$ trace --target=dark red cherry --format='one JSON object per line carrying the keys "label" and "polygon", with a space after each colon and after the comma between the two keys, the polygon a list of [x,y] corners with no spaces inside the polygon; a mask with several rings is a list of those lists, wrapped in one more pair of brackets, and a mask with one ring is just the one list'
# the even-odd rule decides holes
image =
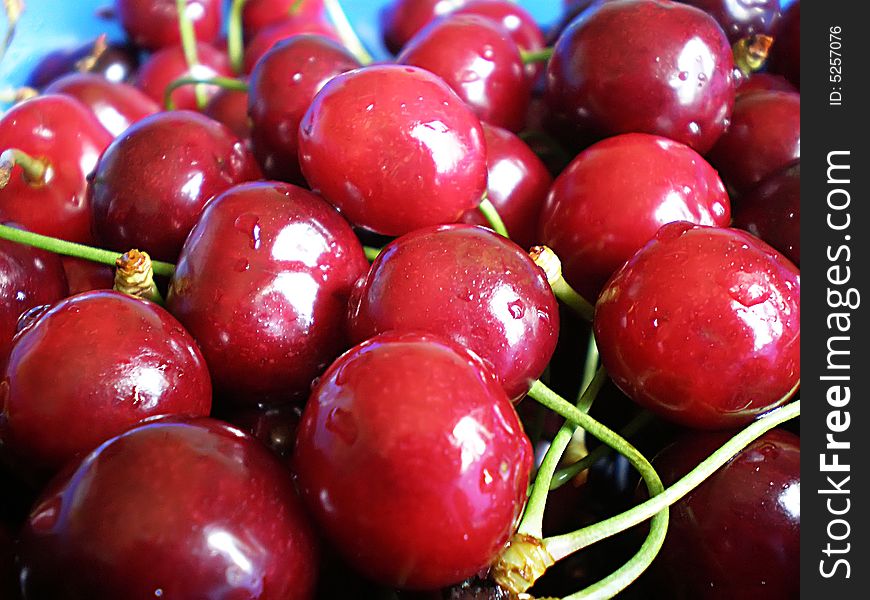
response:
{"label": "dark red cherry", "polygon": [[[197,47],[198,64],[189,68],[181,46],[169,46],[156,52],[142,65],[137,76],[136,86],[160,105],[164,105],[164,94],[167,87],[178,78],[193,76],[199,78],[209,78],[219,76],[232,77],[233,73],[230,67],[228,58],[224,52],[208,44],[198,42]],[[176,109],[197,109],[195,86],[188,85],[177,89],[171,95]],[[206,97],[210,98],[218,92],[220,87],[205,85]]]}
{"label": "dark red cherry", "polygon": [[743,38],[758,34],[773,35],[781,15],[780,0],[678,0],[684,3],[694,6],[713,16],[723,29],[729,39],[733,43]]}
{"label": "dark red cherry", "polygon": [[735,104],[731,124],[708,155],[710,162],[716,167],[725,183],[739,195],[745,193],[771,173],[800,158],[800,95],[796,93],[769,91],[761,91],[739,95]]}
{"label": "dark red cherry", "polygon": [[369,268],[360,244],[347,222],[331,207],[316,195],[295,186],[274,182],[262,182],[233,187],[211,201],[185,243],[169,291],[167,307],[193,334],[205,355],[217,392],[230,403],[284,402],[306,397],[312,381],[345,349],[344,318],[351,287]]}
{"label": "dark red cherry", "polygon": [[[511,239],[524,249],[530,248],[538,243],[536,226],[540,212],[552,182],[552,177],[544,164],[526,143],[509,131],[483,123],[487,152],[487,197],[496,208],[506,227]],[[466,223],[486,226],[490,225],[479,211],[475,208],[465,213],[462,220]]]}
{"label": "dark red cherry", "polygon": [[696,8],[666,0],[628,0],[594,5],[564,31],[557,42],[547,70],[547,99],[557,126],[570,128],[584,138],[593,140],[620,133],[641,132],[660,135],[688,145],[702,154],[711,148],[726,126],[734,102],[733,57],[728,39],[713,18]]}
{"label": "dark red cherry", "polygon": [[211,98],[203,111],[206,116],[225,125],[236,137],[245,142],[249,142],[251,135],[251,123],[247,112],[248,98],[248,93],[244,91],[227,89],[222,89]]}
{"label": "dark red cherry", "polygon": [[406,44],[396,60],[400,64],[417,66],[441,77],[477,115],[482,121],[514,131],[522,129],[531,95],[531,81],[526,75],[519,48],[506,29],[489,18],[477,15],[454,15],[450,14],[435,21],[420,31]]}
{"label": "dark red cherry", "polygon": [[524,506],[533,451],[511,404],[492,374],[476,356],[455,343],[422,334],[386,333],[350,350],[333,364],[317,385],[302,414],[294,458],[301,492],[328,539],[350,564],[368,577],[391,586],[413,589],[432,589],[460,582],[488,566],[506,543]]}
{"label": "dark red cherry", "polygon": [[246,34],[252,35],[269,26],[290,20],[326,20],[323,0],[247,0],[243,8],[243,23]]}
{"label": "dark red cherry", "polygon": [[358,342],[390,330],[430,332],[452,340],[478,354],[493,370],[511,399],[518,400],[527,392],[532,381],[540,376],[552,356],[557,341],[559,322],[558,307],[544,273],[521,248],[491,230],[467,225],[451,225],[426,228],[405,235],[386,246],[363,281],[355,289],[349,307],[349,328],[354,341]]}
{"label": "dark red cherry", "polygon": [[419,68],[394,65],[381,65],[361,68],[335,77],[317,94],[300,124],[299,134],[300,164],[307,182],[341,211],[354,224],[381,234],[396,236],[427,226],[458,221],[464,212],[477,206],[486,188],[486,148],[481,124],[469,107],[438,77]]}
{"label": "dark red cherry", "polygon": [[16,330],[18,319],[21,314],[34,307],[55,302],[65,297],[68,292],[68,285],[60,259],[57,255],[28,246],[5,240],[0,240],[0,367],[6,362]]}
{"label": "dark red cherry", "polygon": [[128,84],[112,82],[98,75],[87,73],[73,73],[56,80],[46,88],[45,93],[64,94],[75,98],[91,110],[106,130],[117,137],[133,123],[149,115],[159,112],[160,106],[138,89]]}
{"label": "dark red cherry", "polygon": [[[176,0],[115,0],[115,9],[121,23],[131,40],[139,46],[152,51],[180,44],[181,40]],[[215,42],[220,35],[222,23],[222,0],[187,0],[186,16],[192,22],[197,41]]]}
{"label": "dark red cherry", "polygon": [[252,145],[254,154],[267,177],[279,180],[304,183],[299,164],[299,124],[317,92],[331,79],[337,75],[360,66],[358,61],[345,49],[335,42],[320,36],[294,36],[279,43],[259,61],[250,76],[248,112],[252,123]]}
{"label": "dark red cherry", "polygon": [[29,76],[28,85],[38,89],[42,89],[64,75],[75,72],[81,72],[95,74],[117,83],[132,83],[139,66],[138,51],[130,45],[107,42],[103,39],[98,39],[74,50],[61,50],[47,54],[40,60]]}
{"label": "dark red cherry", "polygon": [[186,111],[173,111],[158,114],[139,121],[114,141],[101,158],[96,169],[92,187],[95,232],[103,245],[114,249],[135,248],[147,251],[154,259],[174,261],[189,231],[197,221],[207,200],[237,183],[258,178],[259,173],[250,151],[225,126],[197,113]]}
{"label": "dark red cherry", "polygon": [[103,289],[112,289],[114,282],[114,269],[110,266],[72,257],[62,256],[61,260],[69,287],[69,295],[74,295],[82,292]]}
{"label": "dark red cherry", "polygon": [[783,76],[767,72],[755,73],[750,77],[741,81],[737,90],[737,96],[757,91],[769,91],[798,92],[797,88],[786,79]]}
{"label": "dark red cherry", "polygon": [[398,53],[412,37],[437,17],[448,13],[465,4],[468,0],[392,0],[381,13],[381,24],[385,44],[388,50],[394,54]]}
{"label": "dark red cherry", "polygon": [[[284,40],[303,35],[315,35],[330,39],[340,44],[340,39],[334,27],[328,21],[308,20],[295,19],[275,24],[261,30],[257,34],[245,48],[244,65],[245,72],[251,73],[261,58],[271,49]],[[296,65],[297,68],[302,65]]]}
{"label": "dark red cherry", "polygon": [[0,166],[0,221],[15,221],[33,232],[83,243],[94,243],[91,231],[91,206],[87,196],[87,177],[93,170],[100,155],[112,140],[112,136],[86,107],[73,98],[63,95],[44,95],[19,104],[8,110],[0,120],[0,153],[13,149],[21,150],[47,168],[40,178],[27,174],[17,165],[8,174],[8,181],[4,181],[4,168]]}
{"label": "dark red cherry", "polygon": [[539,241],[554,250],[561,260],[565,278],[582,295],[593,302],[610,276],[652,238],[662,225],[675,221],[686,221],[706,225],[727,226],[730,222],[730,202],[724,186],[713,168],[696,152],[687,146],[662,137],[645,134],[624,134],[598,142],[578,155],[555,181],[539,219]]}
{"label": "dark red cherry", "polygon": [[0,388],[0,437],[6,449],[37,469],[56,470],[72,459],[92,450],[101,443],[147,418],[170,414],[200,416],[209,414],[211,406],[211,387],[207,367],[191,335],[165,310],[155,304],[112,291],[94,291],[75,296],[57,303],[15,338]]}
{"label": "dark red cherry", "polygon": [[796,86],[800,87],[800,0],[795,0],[784,12],[777,34],[775,43],[772,49],[769,65],[771,71],[783,75]]}
{"label": "dark red cherry", "polygon": [[[772,430],[750,444],[727,464],[671,508],[669,530],[665,543],[651,570],[658,590],[667,590],[666,597],[675,600],[747,599],[758,600],[799,597],[800,579],[799,564],[800,542],[800,438],[783,430]],[[666,486],[686,474],[728,439],[729,434],[698,433],[681,438],[652,461]]]}
{"label": "dark red cherry", "polygon": [[220,407],[217,415],[223,420],[239,428],[256,438],[280,457],[285,459],[291,456],[295,443],[296,433],[301,416],[301,408],[294,404],[271,406],[247,405]]}
{"label": "dark red cherry", "polygon": [[733,226],[747,231],[760,238],[781,252],[795,264],[800,266],[800,160],[767,177],[757,186],[741,198],[739,204],[735,205]]}
{"label": "dark red cherry", "polygon": [[615,383],[638,404],[670,420],[691,427],[717,429],[740,426],[778,405],[800,379],[800,274],[796,267],[775,250],[750,234],[735,229],[706,227],[680,222],[664,226],[657,235],[614,275],[600,295],[596,306],[594,328],[604,367]]}
{"label": "dark red cherry", "polygon": [[238,598],[267,600],[312,599],[318,565],[317,541],[284,466],[261,444],[230,425],[206,418],[187,421],[163,420],[138,427],[101,446],[68,474],[55,479],[34,507],[22,535],[22,586],[26,600],[117,598]]}

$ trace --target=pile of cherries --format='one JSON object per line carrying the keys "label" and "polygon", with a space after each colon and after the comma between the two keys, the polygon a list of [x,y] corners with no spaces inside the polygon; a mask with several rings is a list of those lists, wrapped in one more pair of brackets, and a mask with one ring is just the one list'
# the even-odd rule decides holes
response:
{"label": "pile of cherries", "polygon": [[[113,13],[129,35],[124,45],[101,38],[84,50],[46,57],[0,119],[0,597],[13,599],[376,598],[792,598],[797,596],[800,517],[799,437],[789,419],[799,415],[800,347],[799,198],[800,162],[799,2],[708,0],[566,0],[563,21],[545,33],[521,4],[505,0],[393,0],[380,23],[391,61],[373,62],[334,0],[115,0]],[[28,15],[15,0],[6,3],[10,21]]]}

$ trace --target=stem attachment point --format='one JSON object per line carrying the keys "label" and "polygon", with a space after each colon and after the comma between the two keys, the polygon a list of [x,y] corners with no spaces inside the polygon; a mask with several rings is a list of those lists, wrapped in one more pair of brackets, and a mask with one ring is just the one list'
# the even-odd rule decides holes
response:
{"label": "stem attachment point", "polygon": [[509,542],[507,547],[502,552],[493,567],[493,578],[498,585],[512,593],[518,595],[523,593],[531,587],[534,583],[555,561],[545,547],[541,540],[532,536],[517,533]]}

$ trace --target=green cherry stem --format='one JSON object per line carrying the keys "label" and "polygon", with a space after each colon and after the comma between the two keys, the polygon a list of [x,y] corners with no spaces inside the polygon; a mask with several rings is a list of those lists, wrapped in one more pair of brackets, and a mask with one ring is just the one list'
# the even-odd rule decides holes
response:
{"label": "green cherry stem", "polygon": [[594,306],[573,289],[565,280],[562,274],[561,262],[556,254],[546,246],[534,246],[529,253],[534,262],[543,269],[556,298],[565,304],[586,321],[591,322],[594,315]]}
{"label": "green cherry stem", "polygon": [[187,85],[197,85],[197,89],[201,89],[202,85],[213,85],[224,89],[244,92],[248,92],[248,84],[241,80],[220,76],[205,78],[187,76],[176,79],[167,86],[164,92],[164,106],[166,110],[175,110],[175,103],[172,97],[172,93],[180,87]]}
{"label": "green cherry stem", "polygon": [[165,303],[154,279],[153,262],[148,253],[133,249],[116,259],[116,267],[113,290],[135,297],[144,299],[161,305]]}
{"label": "green cherry stem", "polygon": [[[582,378],[577,398],[576,405],[585,412],[589,412],[592,403],[597,395],[588,400],[584,399],[588,387],[594,378],[598,370],[599,360],[599,354],[593,331],[590,331],[587,343],[587,349]],[[562,464],[574,464],[589,454],[586,443],[585,429],[576,428],[562,456]]]}
{"label": "green cherry stem", "polygon": [[522,61],[526,65],[534,63],[545,62],[551,58],[554,52],[553,46],[541,49],[530,51],[520,49],[520,53]]}
{"label": "green cherry stem", "polygon": [[[96,248],[22,230],[5,225],[0,225],[0,238],[52,252],[58,254],[79,258],[108,265],[115,266],[118,258],[122,256],[122,253]],[[158,261],[152,261],[153,270],[156,275],[172,276],[176,265]]]}
{"label": "green cherry stem", "polygon": [[[191,73],[199,63],[197,48],[197,42],[193,24],[187,13],[187,0],[176,0],[179,28],[183,51],[188,68]],[[197,84],[195,90],[197,106],[201,111],[205,106],[207,101],[205,88]]]}
{"label": "green cherry stem", "polygon": [[227,43],[228,55],[233,72],[237,75],[241,74],[243,70],[243,64],[244,54],[242,13],[247,0],[232,0],[227,28]]}
{"label": "green cherry stem", "polygon": [[13,40],[18,22],[24,10],[24,4],[23,0],[3,0],[4,11],[7,19],[7,28],[1,44],[0,42],[0,60],[1,62]]}
{"label": "green cherry stem", "polygon": [[732,50],[735,66],[747,77],[762,68],[767,60],[770,49],[773,44],[774,40],[771,36],[760,34],[754,34],[739,40],[732,45]]}
{"label": "green cherry stem", "polygon": [[343,45],[353,54],[362,65],[367,65],[373,62],[373,58],[362,43],[349,21],[338,0],[324,0],[324,5],[331,21],[335,27]]}
{"label": "green cherry stem", "polygon": [[478,209],[495,232],[506,238],[510,238],[506,227],[497,210],[485,193],[483,198],[479,204]]}
{"label": "green cherry stem", "polygon": [[376,248],[368,246],[363,246],[364,253],[369,262],[373,262],[379,256],[383,249],[381,248]]}
{"label": "green cherry stem", "polygon": [[49,164],[46,160],[34,157],[16,148],[11,148],[3,151],[0,155],[0,190],[4,189],[8,184],[11,178],[12,172],[15,166],[21,167],[24,179],[30,186],[43,186],[51,176],[51,168]]}

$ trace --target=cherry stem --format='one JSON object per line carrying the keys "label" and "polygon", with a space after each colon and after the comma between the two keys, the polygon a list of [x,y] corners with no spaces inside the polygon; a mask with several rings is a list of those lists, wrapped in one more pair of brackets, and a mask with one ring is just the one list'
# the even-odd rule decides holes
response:
{"label": "cherry stem", "polygon": [[767,59],[769,52],[774,40],[773,37],[761,34],[755,34],[739,40],[733,44],[732,49],[734,57],[734,64],[745,76],[749,76],[763,67]]}
{"label": "cherry stem", "polygon": [[526,50],[520,49],[520,53],[523,64],[529,64],[549,61],[555,51],[553,47],[540,48],[542,49],[526,51]]}
{"label": "cherry stem", "polygon": [[354,55],[361,65],[367,65],[373,62],[373,57],[367,50],[353,28],[340,4],[339,0],[324,0],[324,5],[331,21],[333,24],[344,46]]}
{"label": "cherry stem", "polygon": [[36,187],[44,185],[51,174],[50,165],[47,160],[33,157],[21,150],[14,148],[3,150],[0,154],[0,190],[4,189],[8,184],[11,178],[13,168],[17,165],[23,170],[23,176],[25,181],[30,185]]}
{"label": "cherry stem", "polygon": [[[542,530],[544,511],[553,476],[558,466],[564,451],[571,439],[577,425],[570,421],[566,421],[554,437],[544,457],[535,479],[523,517],[517,531],[518,534],[527,535],[537,538],[543,538]],[[606,380],[607,376],[605,371],[602,367],[595,374],[578,401],[576,408],[585,414]]]}
{"label": "cherry stem", "polygon": [[175,110],[175,103],[172,97],[173,92],[180,87],[187,85],[197,85],[197,89],[200,89],[201,85],[213,85],[227,90],[244,92],[248,92],[248,84],[241,80],[220,76],[205,78],[200,78],[191,76],[187,76],[176,79],[167,86],[164,92],[164,105],[166,110]]}
{"label": "cherry stem", "polygon": [[368,246],[363,246],[364,253],[369,262],[373,262],[379,256],[383,249],[381,248],[376,248]]}
{"label": "cherry stem", "polygon": [[[597,373],[599,360],[599,354],[593,331],[589,333],[585,363],[576,404],[586,412],[591,408],[591,404],[584,409],[581,403],[588,387]],[[562,456],[562,464],[572,464],[577,462],[588,455],[585,432],[582,428],[576,428],[571,439]]]}
{"label": "cherry stem", "polygon": [[5,54],[12,42],[15,35],[16,28],[19,21],[20,17],[24,10],[24,4],[23,0],[3,0],[4,9],[7,19],[7,28],[0,49],[0,62],[4,58]]}
{"label": "cherry stem", "polygon": [[13,88],[11,87],[0,90],[0,104],[16,104],[37,96],[39,95],[38,90],[27,86],[23,86],[19,88]]}
{"label": "cherry stem", "polygon": [[556,254],[546,246],[534,246],[529,253],[534,262],[543,269],[556,298],[566,305],[587,322],[592,322],[594,314],[594,306],[573,289],[565,280],[562,274],[561,262]]}
{"label": "cherry stem", "polygon": [[243,10],[247,0],[232,0],[228,22],[227,41],[228,54],[232,70],[237,75],[243,72],[244,49],[243,38],[243,20],[242,18]]}
{"label": "cherry stem", "polygon": [[478,208],[481,213],[494,231],[504,237],[509,239],[509,235],[507,229],[496,208],[488,198],[486,194],[485,194],[479,205]]}
{"label": "cherry stem", "polygon": [[[57,254],[79,258],[107,265],[114,266],[122,253],[92,247],[26,231],[0,224],[0,238],[52,252]],[[155,274],[165,276],[172,276],[176,266],[167,262],[152,261],[152,267]]]}
{"label": "cherry stem", "polygon": [[[187,0],[176,0],[176,5],[178,16],[179,28],[183,51],[188,68],[190,72],[199,64],[196,35],[193,24],[187,13]],[[195,89],[196,101],[199,110],[204,109],[207,101],[206,91],[204,87],[198,85]]]}
{"label": "cherry stem", "polygon": [[94,43],[90,53],[86,56],[75,63],[76,70],[80,73],[88,73],[92,71],[101,57],[106,51],[108,47],[107,36],[104,32],[98,36]]}
{"label": "cherry stem", "polygon": [[153,263],[148,253],[133,249],[116,259],[115,264],[116,268],[113,289],[117,291],[131,296],[148,300],[163,305],[163,299],[154,280]]}

